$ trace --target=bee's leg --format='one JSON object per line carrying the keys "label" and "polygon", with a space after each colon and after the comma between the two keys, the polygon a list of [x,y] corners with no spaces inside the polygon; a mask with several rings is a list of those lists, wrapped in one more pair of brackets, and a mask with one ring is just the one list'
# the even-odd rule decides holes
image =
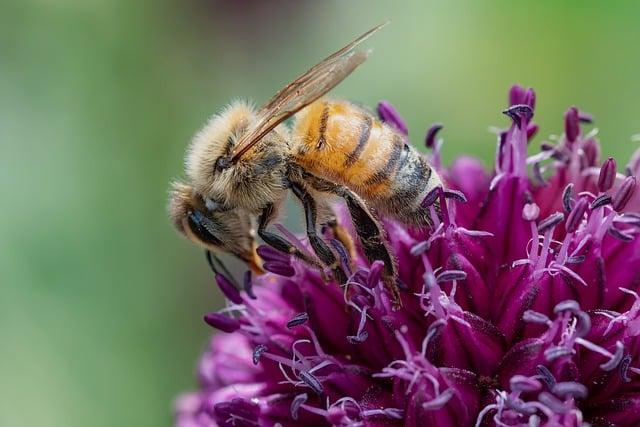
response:
{"label": "bee's leg", "polygon": [[300,250],[285,238],[275,233],[266,230],[275,213],[274,204],[268,204],[263,210],[258,221],[258,228],[257,233],[262,238],[265,243],[278,250],[285,253],[290,254],[315,267],[322,269],[322,266],[315,260]]}
{"label": "bee's leg", "polygon": [[331,269],[334,275],[335,279],[342,283],[346,283],[348,279],[337,258],[326,243],[317,233],[317,209],[315,200],[309,192],[297,183],[291,182],[290,187],[294,194],[301,202],[304,209],[306,220],[306,231],[309,241],[317,256],[325,265]]}
{"label": "bee's leg", "polygon": [[316,190],[334,194],[344,199],[348,207],[358,236],[366,256],[370,262],[377,260],[383,261],[385,266],[383,276],[385,284],[392,297],[394,308],[401,308],[401,301],[399,292],[397,271],[395,261],[386,244],[380,224],[370,211],[362,199],[350,190],[345,187],[325,180],[309,174],[305,174],[305,181]]}
{"label": "bee's leg", "polygon": [[354,267],[353,262],[357,255],[356,247],[352,238],[348,231],[341,225],[338,222],[337,218],[333,215],[321,226],[331,229],[333,236],[345,249],[349,257],[349,266],[353,271]]}

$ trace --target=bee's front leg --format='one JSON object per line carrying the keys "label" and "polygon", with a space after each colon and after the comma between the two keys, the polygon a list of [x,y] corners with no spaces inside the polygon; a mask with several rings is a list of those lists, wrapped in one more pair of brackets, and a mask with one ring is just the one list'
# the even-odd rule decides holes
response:
{"label": "bee's front leg", "polygon": [[258,221],[258,228],[257,232],[264,242],[275,249],[285,253],[290,254],[315,267],[322,270],[322,266],[314,259],[305,253],[301,251],[293,244],[283,237],[266,229],[274,217],[275,215],[275,208],[273,204],[268,204],[263,210]]}

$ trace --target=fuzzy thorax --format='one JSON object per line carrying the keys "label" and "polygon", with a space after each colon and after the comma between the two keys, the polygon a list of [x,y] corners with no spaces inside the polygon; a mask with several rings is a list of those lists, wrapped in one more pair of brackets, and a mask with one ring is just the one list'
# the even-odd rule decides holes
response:
{"label": "fuzzy thorax", "polygon": [[220,113],[212,117],[198,134],[194,137],[188,150],[185,162],[187,176],[197,192],[217,202],[229,206],[238,207],[257,213],[269,203],[278,202],[283,198],[285,187],[283,183],[286,170],[286,160],[289,152],[288,131],[285,126],[279,126],[267,135],[244,155],[238,162],[225,169],[217,166],[220,158],[228,156],[242,135],[254,125],[257,119],[256,113],[251,106],[243,102],[234,102]]}

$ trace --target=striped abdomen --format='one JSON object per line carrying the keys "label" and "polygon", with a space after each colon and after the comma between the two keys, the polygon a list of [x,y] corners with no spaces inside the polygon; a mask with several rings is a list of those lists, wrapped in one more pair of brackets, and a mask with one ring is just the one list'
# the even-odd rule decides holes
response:
{"label": "striped abdomen", "polygon": [[293,150],[294,160],[310,173],[349,187],[382,213],[395,217],[405,222],[424,225],[427,214],[419,206],[429,190],[440,183],[438,176],[414,148],[407,143],[406,138],[365,110],[346,101],[319,100],[297,114],[294,130],[296,145]]}

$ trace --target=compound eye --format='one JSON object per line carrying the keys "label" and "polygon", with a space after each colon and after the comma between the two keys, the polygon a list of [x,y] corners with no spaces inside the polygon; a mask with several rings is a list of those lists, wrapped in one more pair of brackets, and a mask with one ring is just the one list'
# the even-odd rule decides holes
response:
{"label": "compound eye", "polygon": [[204,243],[217,246],[222,246],[221,240],[215,236],[216,227],[215,223],[205,216],[199,211],[193,211],[188,214],[188,224],[190,229],[197,239]]}
{"label": "compound eye", "polygon": [[231,167],[231,163],[229,157],[227,156],[221,156],[216,160],[215,167],[215,171],[219,171],[217,172],[223,171]]}

